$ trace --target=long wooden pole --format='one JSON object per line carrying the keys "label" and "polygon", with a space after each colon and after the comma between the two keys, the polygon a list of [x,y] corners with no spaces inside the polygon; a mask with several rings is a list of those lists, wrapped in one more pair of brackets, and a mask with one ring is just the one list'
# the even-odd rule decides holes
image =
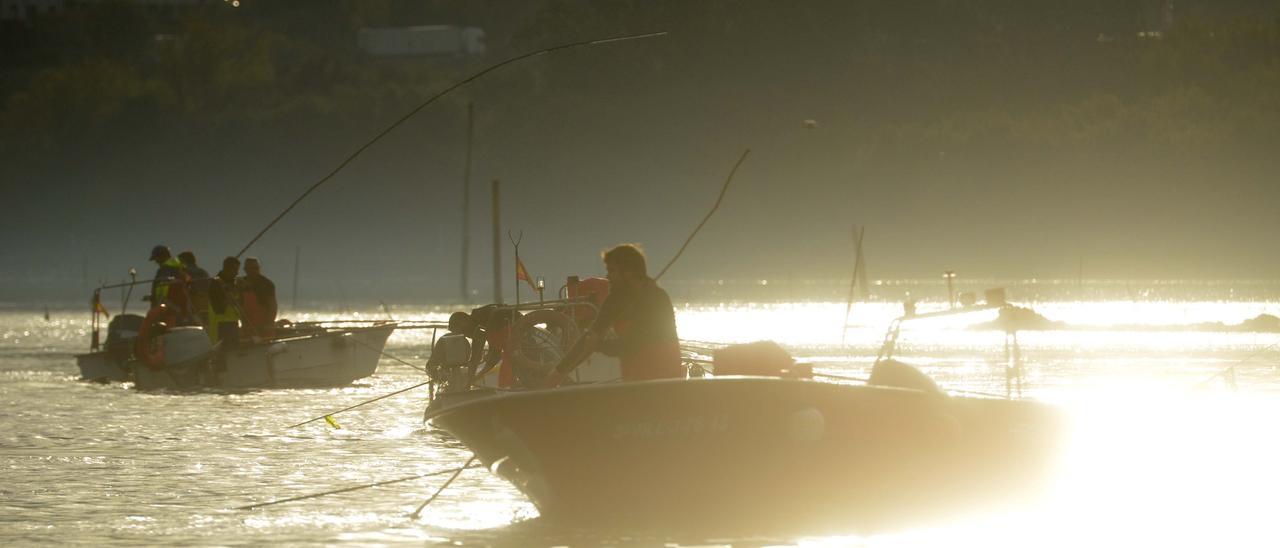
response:
{"label": "long wooden pole", "polygon": [[287,429],[294,428],[315,422],[337,414],[341,413],[399,394],[430,384],[432,381],[427,381],[415,385],[370,399],[317,417],[288,426]]}
{"label": "long wooden pole", "polygon": [[495,179],[492,183],[492,230],[493,282],[493,302],[497,304],[503,304],[501,269],[500,216],[500,181]]}
{"label": "long wooden pole", "polygon": [[863,256],[862,251],[862,244],[865,231],[865,227],[858,227],[854,225],[853,232],[855,247],[855,261],[846,306],[846,311],[842,328],[842,345],[845,344],[848,326],[848,320],[853,302],[855,298],[855,292],[863,266],[862,261]]}
{"label": "long wooden pole", "polygon": [[692,240],[708,221],[717,210],[721,203],[729,186],[733,179],[738,169],[750,153],[750,149],[746,149],[734,165],[726,179],[718,196],[712,208],[685,241],[673,257],[654,278],[654,280],[659,280],[680,257]]}
{"label": "long wooden pole", "polygon": [[300,264],[300,246],[295,246],[295,259],[293,275],[293,281],[291,291],[291,310],[296,313],[298,306],[298,293]]}
{"label": "long wooden pole", "polygon": [[469,278],[470,222],[470,188],[472,157],[474,118],[473,103],[469,102],[467,106],[467,129],[466,154],[463,177],[462,222],[461,279],[460,286],[463,303],[470,303]]}
{"label": "long wooden pole", "polygon": [[234,510],[246,510],[309,499],[386,485],[447,474],[457,474],[459,469],[446,469],[398,478],[343,488],[322,492],[259,503],[237,507]]}

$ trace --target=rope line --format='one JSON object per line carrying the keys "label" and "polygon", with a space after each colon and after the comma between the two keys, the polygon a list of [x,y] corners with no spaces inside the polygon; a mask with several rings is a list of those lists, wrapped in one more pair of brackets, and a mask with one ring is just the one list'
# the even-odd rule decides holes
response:
{"label": "rope line", "polygon": [[353,405],[340,410],[329,413],[286,427],[288,429],[294,428],[324,419],[328,417],[360,407],[367,404],[371,403],[421,387],[429,384],[434,381],[427,381],[412,386]]}
{"label": "rope line", "polygon": [[359,345],[379,353],[383,357],[387,358],[404,365],[425,373],[427,369],[418,366],[385,352],[385,351],[363,342],[353,336],[351,340],[355,342]]}
{"label": "rope line", "polygon": [[[438,471],[420,474],[389,480],[382,481],[317,493],[253,504],[234,508],[236,510],[247,510],[324,496],[348,492],[429,477],[452,473],[457,473],[461,469],[447,469]],[[470,468],[482,467],[477,465]]]}
{"label": "rope line", "polygon": [[422,510],[432,502],[437,499],[440,494],[460,475],[463,470],[474,467],[471,464],[478,458],[473,454],[463,466],[456,469],[451,477],[429,498],[420,505],[409,517],[416,520],[421,514]]}

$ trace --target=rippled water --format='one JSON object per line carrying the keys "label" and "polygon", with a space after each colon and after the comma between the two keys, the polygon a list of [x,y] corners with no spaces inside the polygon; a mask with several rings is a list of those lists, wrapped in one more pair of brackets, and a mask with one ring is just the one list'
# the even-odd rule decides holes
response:
{"label": "rippled water", "polygon": [[[1099,330],[1023,333],[1020,339],[1029,369],[1029,393],[1070,411],[1077,423],[1055,489],[1037,506],[916,529],[861,537],[753,539],[671,539],[553,530],[536,522],[537,511],[513,488],[483,470],[467,470],[416,521],[407,517],[447,476],[440,476],[251,510],[234,510],[239,506],[457,467],[470,455],[463,446],[421,424],[426,391],[409,392],[336,417],[341,430],[320,422],[289,430],[288,425],[423,381],[423,373],[384,358],[377,375],[343,389],[262,391],[243,394],[141,394],[124,386],[79,383],[73,355],[88,347],[88,313],[56,310],[48,322],[35,310],[0,311],[0,499],[0,544],[346,544],[449,543],[510,545],[712,543],[731,541],[833,545],[1276,545],[1280,536],[1270,524],[1280,465],[1280,350],[1278,333]],[[677,311],[681,335],[690,340],[729,342],[773,338],[825,372],[865,375],[896,305],[856,305],[846,347],[840,344],[844,304],[773,304],[689,306]],[[899,354],[950,388],[1003,392],[1003,333],[969,331],[953,322],[904,329]],[[1092,325],[1234,323],[1263,313],[1280,314],[1280,301],[1256,299],[1247,301],[1045,302],[1035,307],[1051,318]],[[425,362],[431,331],[399,331],[388,342],[387,352],[417,365]],[[396,310],[398,319],[443,319],[450,310]],[[1234,364],[1238,390],[1233,392],[1217,374]]]}

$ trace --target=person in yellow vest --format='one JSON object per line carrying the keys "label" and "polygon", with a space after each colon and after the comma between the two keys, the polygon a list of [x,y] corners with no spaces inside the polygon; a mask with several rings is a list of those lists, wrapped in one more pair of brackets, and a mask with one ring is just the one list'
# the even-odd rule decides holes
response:
{"label": "person in yellow vest", "polygon": [[240,305],[237,301],[239,294],[237,278],[240,267],[240,261],[234,257],[225,257],[221,271],[210,281],[208,296],[208,320],[207,332],[211,341],[215,344],[222,340],[224,349],[235,348],[239,343]]}
{"label": "person in yellow vest", "polygon": [[176,312],[180,322],[186,323],[191,321],[190,306],[187,289],[189,278],[181,261],[171,255],[169,248],[163,245],[157,245],[152,248],[149,260],[157,264],[158,268],[152,282],[150,297],[151,308],[164,304]]}

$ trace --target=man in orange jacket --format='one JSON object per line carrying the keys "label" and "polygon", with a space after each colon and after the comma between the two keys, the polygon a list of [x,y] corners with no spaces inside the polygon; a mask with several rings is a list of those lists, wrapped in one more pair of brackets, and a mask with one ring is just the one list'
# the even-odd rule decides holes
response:
{"label": "man in orange jacket", "polygon": [[275,322],[278,311],[275,284],[262,274],[259,259],[249,256],[244,263],[245,276],[240,279],[240,303],[243,314],[241,321],[243,330],[251,337],[261,339],[269,339],[275,336]]}

